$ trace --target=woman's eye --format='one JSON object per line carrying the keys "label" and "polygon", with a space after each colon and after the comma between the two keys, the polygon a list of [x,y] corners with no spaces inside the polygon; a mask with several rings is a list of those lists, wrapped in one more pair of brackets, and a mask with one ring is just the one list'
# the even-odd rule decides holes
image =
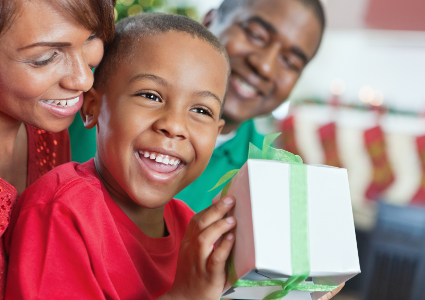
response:
{"label": "woman's eye", "polygon": [[162,102],[161,98],[156,95],[152,93],[140,93],[139,95],[145,98],[158,102]]}
{"label": "woman's eye", "polygon": [[212,117],[213,115],[213,114],[210,109],[205,108],[201,108],[201,107],[199,108],[192,108],[191,111],[201,114],[202,114]]}
{"label": "woman's eye", "polygon": [[91,34],[87,40],[88,41],[90,41],[96,38],[98,38],[98,35],[94,33],[92,34]]}
{"label": "woman's eye", "polygon": [[39,66],[44,66],[50,63],[57,57],[58,53],[56,52],[54,52],[51,57],[45,60],[38,61],[34,61],[33,64],[38,67]]}

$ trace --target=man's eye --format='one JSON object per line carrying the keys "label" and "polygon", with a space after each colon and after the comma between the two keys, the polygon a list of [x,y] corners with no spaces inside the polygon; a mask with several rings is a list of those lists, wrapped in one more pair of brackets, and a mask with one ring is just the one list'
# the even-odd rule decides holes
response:
{"label": "man's eye", "polygon": [[260,27],[259,25],[251,23],[242,23],[241,26],[244,31],[247,38],[250,42],[258,46],[263,47],[268,43],[269,39],[269,35],[266,30]]}
{"label": "man's eye", "polygon": [[213,114],[214,113],[210,112],[212,111],[206,108],[202,108],[200,107],[198,108],[192,108],[191,111],[201,114],[208,115],[206,116],[211,116],[212,118]]}
{"label": "man's eye", "polygon": [[300,69],[300,68],[297,63],[293,61],[294,60],[290,58],[283,55],[282,55],[281,59],[283,64],[293,70],[298,72]]}
{"label": "man's eye", "polygon": [[264,38],[259,34],[254,31],[253,31],[248,28],[245,29],[246,33],[250,39],[251,39],[256,42],[255,43],[263,45],[265,42]]}
{"label": "man's eye", "polygon": [[145,98],[158,102],[162,102],[161,98],[156,95],[152,93],[140,93],[139,95]]}

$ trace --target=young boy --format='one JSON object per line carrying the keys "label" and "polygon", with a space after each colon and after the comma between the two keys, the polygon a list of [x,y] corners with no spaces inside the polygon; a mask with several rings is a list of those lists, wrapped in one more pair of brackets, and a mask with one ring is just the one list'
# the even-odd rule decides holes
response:
{"label": "young boy", "polygon": [[172,198],[200,175],[207,165],[213,151],[216,138],[225,122],[220,117],[229,74],[229,63],[224,49],[215,37],[202,26],[187,18],[174,15],[146,14],[122,20],[118,25],[115,40],[106,48],[104,59],[96,71],[94,87],[86,94],[81,112],[86,128],[97,128],[97,153],[95,159],[82,164],[70,163],[57,168],[42,177],[22,195],[13,214],[5,239],[6,252],[9,257],[9,267],[7,275],[6,299],[219,299],[225,282],[225,263],[234,242],[234,235],[229,232],[219,247],[213,250],[214,241],[237,225],[234,218],[223,218],[234,205],[234,198],[225,198],[208,209],[196,215],[183,203]]}

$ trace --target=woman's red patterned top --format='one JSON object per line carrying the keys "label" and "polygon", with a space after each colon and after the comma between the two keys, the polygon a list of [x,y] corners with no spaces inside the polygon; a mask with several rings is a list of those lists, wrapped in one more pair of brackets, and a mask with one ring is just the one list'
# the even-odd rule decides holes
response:
{"label": "woman's red patterned top", "polygon": [[[59,165],[70,161],[70,142],[68,130],[57,133],[53,133],[30,126],[26,125],[28,140],[28,155],[27,178],[27,187],[55,167]],[[9,224],[11,211],[18,198],[18,194],[16,190],[11,184],[0,178],[0,238]],[[4,299],[4,292],[7,266],[2,237],[0,242],[0,299]]]}

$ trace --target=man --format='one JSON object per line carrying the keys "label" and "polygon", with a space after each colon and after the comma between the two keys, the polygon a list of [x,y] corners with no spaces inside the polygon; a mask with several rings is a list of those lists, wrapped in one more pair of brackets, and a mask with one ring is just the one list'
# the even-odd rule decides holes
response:
{"label": "man", "polygon": [[325,24],[325,17],[319,0],[224,0],[219,9],[208,12],[203,22],[223,43],[229,55],[231,67],[231,74],[229,88],[222,116],[226,123],[217,141],[216,148],[206,170],[198,179],[175,197],[183,200],[197,212],[211,205],[211,201],[218,191],[208,192],[228,170],[238,169],[247,161],[249,141],[261,149],[263,136],[256,132],[252,118],[270,113],[286,100],[307,64],[314,56],[320,44]]}

